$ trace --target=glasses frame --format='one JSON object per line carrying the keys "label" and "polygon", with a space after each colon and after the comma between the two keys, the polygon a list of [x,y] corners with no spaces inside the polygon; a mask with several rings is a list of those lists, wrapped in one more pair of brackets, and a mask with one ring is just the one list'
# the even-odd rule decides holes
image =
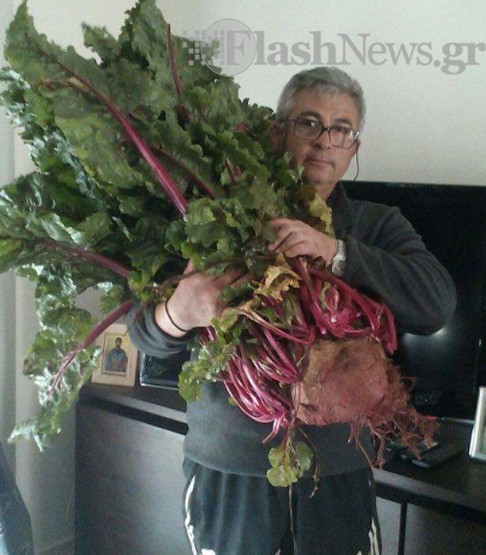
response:
{"label": "glasses frame", "polygon": [[[330,127],[326,127],[319,121],[308,118],[302,117],[298,117],[284,121],[293,123],[293,132],[295,136],[301,139],[306,140],[313,141],[317,140],[321,137],[324,132],[328,133],[329,140],[332,146],[343,149],[348,149],[352,148],[357,141],[360,135],[360,131],[356,131],[351,128],[350,130],[353,134],[353,142],[348,146],[344,146],[333,144],[331,136],[331,131],[339,126],[330,125]],[[312,138],[303,137],[296,133],[296,125],[299,120],[306,120],[314,121],[321,126],[321,130],[316,137]]]}

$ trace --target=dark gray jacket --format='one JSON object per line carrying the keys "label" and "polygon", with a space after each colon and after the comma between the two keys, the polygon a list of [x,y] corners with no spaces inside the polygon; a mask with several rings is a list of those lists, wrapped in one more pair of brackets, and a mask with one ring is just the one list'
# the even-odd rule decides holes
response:
{"label": "dark gray jacket", "polygon": [[[433,255],[428,252],[421,239],[398,209],[363,201],[355,201],[348,198],[339,184],[329,199],[333,212],[333,222],[337,237],[345,240],[347,256],[344,280],[361,291],[371,293],[386,302],[394,314],[398,331],[429,335],[441,328],[453,313],[456,301],[454,284],[446,271]],[[242,474],[264,476],[269,466],[268,449],[281,441],[277,438],[273,443],[263,445],[262,440],[269,434],[271,426],[255,422],[228,402],[228,395],[223,384],[205,384],[200,400],[188,404],[187,414],[189,429],[185,442],[185,456],[212,469]],[[320,471],[322,476],[352,471],[366,466],[366,459],[353,442],[348,442],[350,427],[346,424],[336,424],[324,427],[306,426],[305,429],[319,455]],[[169,365],[180,366],[189,356],[187,348],[189,338],[175,339],[162,332],[154,322],[153,307],[148,306],[142,318],[134,320],[135,310],[129,315],[131,336],[138,349],[150,355],[165,359]],[[367,433],[361,440],[367,449],[372,449]]]}

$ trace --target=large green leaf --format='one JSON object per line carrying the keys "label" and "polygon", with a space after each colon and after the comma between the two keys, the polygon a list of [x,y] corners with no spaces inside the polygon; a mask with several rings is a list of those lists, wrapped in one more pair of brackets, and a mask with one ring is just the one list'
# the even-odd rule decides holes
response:
{"label": "large green leaf", "polygon": [[[39,387],[40,414],[16,428],[11,439],[32,438],[44,449],[51,435],[60,432],[62,414],[71,406],[96,364],[97,350],[84,344],[85,337],[92,337],[93,317],[76,305],[79,294],[92,287],[103,291],[101,309],[105,315],[129,305],[132,300],[144,303],[165,298],[191,258],[198,269],[218,274],[235,265],[253,276],[250,283],[224,292],[233,307],[220,321],[213,322],[215,338],[204,346],[198,359],[186,365],[181,375],[181,391],[189,400],[197,396],[201,382],[214,380],[226,367],[240,341],[249,339],[250,320],[242,315],[241,305],[254,315],[277,321],[270,308],[261,306],[258,293],[278,296],[294,286],[267,278],[281,270],[266,248],[274,233],[268,221],[279,216],[304,218],[312,193],[296,194],[302,187],[300,171],[289,169],[289,156],[275,158],[268,136],[274,112],[240,99],[238,86],[232,78],[217,74],[203,64],[192,63],[190,50],[195,44],[186,38],[173,36],[154,0],[139,0],[129,13],[117,39],[101,27],[83,26],[85,43],[96,56],[85,59],[71,47],[63,49],[37,31],[24,1],[8,30],[4,54],[9,66],[0,72],[0,102],[29,149],[37,170],[17,179],[0,191],[0,271],[13,270],[36,283],[36,307],[41,329],[31,345],[23,370]],[[290,483],[308,469],[308,452],[290,442],[281,454],[273,452],[272,481]],[[184,214],[168,200],[171,185],[188,205]],[[295,305],[287,298],[281,309],[283,320],[290,321]],[[309,218],[325,224],[327,215],[316,203]],[[86,346],[60,375],[67,354],[78,351],[78,345]],[[214,45],[202,46],[209,56]],[[161,178],[161,165],[170,178]],[[278,270],[267,273],[274,264]]]}

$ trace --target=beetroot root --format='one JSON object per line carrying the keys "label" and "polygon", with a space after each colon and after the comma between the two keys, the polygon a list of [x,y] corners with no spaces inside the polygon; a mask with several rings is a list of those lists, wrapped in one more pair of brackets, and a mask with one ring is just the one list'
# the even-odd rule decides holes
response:
{"label": "beetroot root", "polygon": [[413,450],[419,442],[431,443],[433,435],[437,428],[436,420],[428,418],[418,413],[411,404],[409,391],[402,378],[400,371],[387,357],[380,343],[369,337],[341,340],[320,339],[315,342],[302,362],[299,384],[294,385],[293,396],[298,418],[301,423],[321,426],[341,422],[351,425],[351,437],[357,440],[362,430],[367,426],[378,443],[377,458],[372,464],[380,466],[384,463],[383,452],[387,439],[398,439]]}
{"label": "beetroot root", "polygon": [[316,341],[310,349],[303,362],[298,388],[300,388],[300,396],[294,393],[294,400],[298,404],[297,417],[304,423],[316,425],[325,425],[338,422],[352,422],[361,421],[374,411],[386,394],[387,384],[387,359],[381,345],[371,337],[340,340],[321,339]]}

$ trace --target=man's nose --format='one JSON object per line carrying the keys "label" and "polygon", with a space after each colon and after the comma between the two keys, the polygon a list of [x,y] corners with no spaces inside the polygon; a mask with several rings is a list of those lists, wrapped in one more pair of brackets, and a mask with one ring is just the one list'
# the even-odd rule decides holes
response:
{"label": "man's nose", "polygon": [[332,145],[330,139],[330,133],[328,129],[324,128],[322,132],[318,138],[313,141],[314,145],[319,148],[323,148],[327,149],[331,148]]}

